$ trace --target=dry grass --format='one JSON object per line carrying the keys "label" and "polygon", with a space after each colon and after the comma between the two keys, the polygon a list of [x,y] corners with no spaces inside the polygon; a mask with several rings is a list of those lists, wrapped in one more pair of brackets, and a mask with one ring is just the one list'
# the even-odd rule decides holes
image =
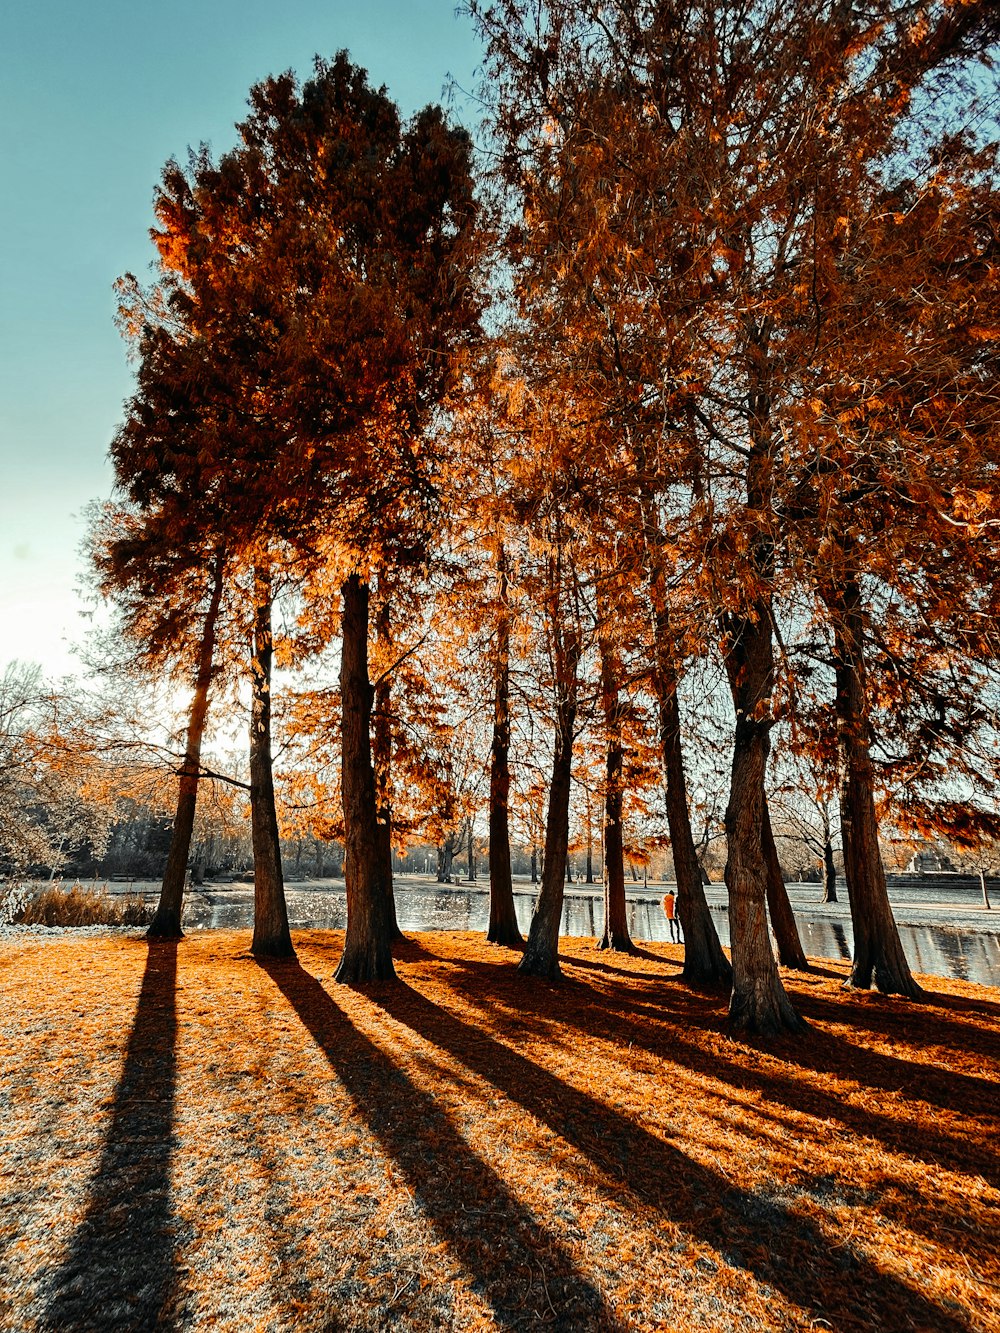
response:
{"label": "dry grass", "polygon": [[18,911],[14,918],[18,924],[39,925],[50,927],[75,927],[99,925],[124,926],[147,925],[152,916],[141,895],[133,894],[113,898],[104,890],[83,888],[78,884],[67,890],[54,886],[45,888]]}
{"label": "dry grass", "polygon": [[260,967],[247,956],[247,933],[196,934],[177,946],[117,938],[0,941],[6,1012],[0,1023],[0,1328],[408,1329],[686,1329],[987,1330],[1000,1328],[1000,1163],[997,1156],[1000,993],[932,978],[926,1006],[842,993],[835,965],[787,982],[813,1027],[805,1039],[765,1045],[726,1037],[718,998],[690,992],[678,980],[679,950],[662,945],[634,959],[599,955],[588,941],[565,940],[566,979],[556,987],[518,977],[513,955],[466,934],[423,934],[400,947],[401,986],[349,991],[332,982],[342,937],[320,930],[298,934],[299,963]]}

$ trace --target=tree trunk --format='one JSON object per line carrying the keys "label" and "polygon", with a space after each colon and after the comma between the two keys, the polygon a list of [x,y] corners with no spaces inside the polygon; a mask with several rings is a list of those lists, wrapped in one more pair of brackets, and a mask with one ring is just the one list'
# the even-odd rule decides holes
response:
{"label": "tree trunk", "polygon": [[878,839],[867,703],[867,687],[860,588],[856,580],[848,580],[844,586],[828,594],[827,604],[832,613],[834,625],[838,757],[840,769],[841,818],[846,880],[854,934],[854,958],[847,986],[868,989],[874,984],[881,992],[921,999],[924,993],[910,973],[890,905]]}
{"label": "tree trunk", "polygon": [[295,956],[289,930],[282,875],[281,859],[273,781],[271,741],[272,589],[269,569],[254,567],[254,619],[251,664],[250,774],[251,824],[254,867],[254,929],[251,952],[257,958],[290,958]]}
{"label": "tree trunk", "polygon": [[558,943],[564,894],[564,881],[567,863],[573,746],[577,706],[577,677],[581,652],[581,641],[577,621],[568,629],[560,623],[562,586],[561,561],[554,562],[555,588],[554,611],[550,613],[554,647],[556,703],[556,725],[553,766],[547,814],[541,888],[532,918],[528,937],[519,971],[530,975],[553,979],[560,977]]}
{"label": "tree trunk", "polygon": [[170,845],[156,913],[147,931],[147,939],[182,939],[181,921],[186,873],[195,819],[202,744],[206,722],[213,668],[217,622],[224,583],[224,564],[220,557],[216,562],[211,595],[202,632],[195,683],[189,716],[184,759],[179,777],[178,797]]}
{"label": "tree trunk", "polygon": [[705,896],[703,880],[691,829],[681,738],[680,715],[677,694],[677,675],[665,602],[654,613],[654,685],[658,703],[660,742],[666,787],[667,814],[677,889],[677,913],[684,936],[684,963],[682,975],[688,984],[728,987],[732,980],[732,967],[721,946]]}
{"label": "tree trunk", "polygon": [[800,1030],[806,1026],[793,1009],[782,985],[770,943],[765,907],[768,879],[762,836],[765,801],[765,776],[771,721],[768,713],[773,677],[770,608],[761,604],[755,618],[726,619],[724,654],[736,716],[730,792],[725,819],[728,852],[725,879],[729,891],[733,988],[730,1004],[730,1023],[733,1028],[763,1035]]}
{"label": "tree trunk", "polygon": [[395,978],[391,950],[395,922],[391,882],[387,875],[383,843],[378,820],[370,730],[373,695],[368,668],[369,588],[358,575],[351,575],[343,586],[342,655],[340,679],[342,708],[342,793],[345,831],[345,871],[347,906],[347,925],[344,952],[334,978],[339,982],[351,984]]}
{"label": "tree trunk", "polygon": [[984,909],[991,910],[991,905],[988,893],[985,872],[981,866],[978,872],[980,883]]}
{"label": "tree trunk", "polygon": [[530,861],[531,867],[531,884],[538,884],[538,858],[537,847],[532,844]]}
{"label": "tree trunk", "polygon": [[[372,753],[380,854],[383,862],[383,875],[390,888],[390,898],[393,939],[403,938],[396,917],[393,884],[392,853],[392,817],[391,767],[392,751],[391,705],[391,681],[387,671],[383,670],[374,692]],[[388,592],[380,587],[380,600],[376,618],[376,636],[383,644],[388,644],[390,634]]]}
{"label": "tree trunk", "polygon": [[836,881],[836,873],[833,844],[828,827],[824,832],[823,856],[824,860],[823,872],[824,878],[824,890],[821,902],[826,903],[834,903],[838,901]]}
{"label": "tree trunk", "polygon": [[767,903],[772,929],[777,943],[779,964],[794,970],[808,971],[809,967],[800,939],[797,926],[783,878],[770,820],[768,803],[765,795],[762,810],[762,847],[768,873],[767,884]]}
{"label": "tree trunk", "polygon": [[510,736],[509,662],[510,646],[510,626],[508,602],[508,580],[505,551],[501,545],[498,556],[498,598],[499,608],[495,658],[494,719],[491,755],[489,813],[489,850],[490,910],[487,939],[491,943],[513,947],[522,946],[523,938],[517,921],[513,894],[509,826],[510,769],[509,764]]}
{"label": "tree trunk", "polygon": [[519,971],[530,975],[553,979],[561,976],[558,955],[558,942],[564,895],[564,882],[568,845],[573,735],[576,711],[575,698],[561,701],[558,709],[554,757],[547,816],[541,889],[531,921],[528,938]]}
{"label": "tree trunk", "polygon": [[626,903],[622,820],[624,751],[619,666],[614,644],[609,633],[602,630],[599,640],[602,704],[607,742],[605,798],[604,867],[604,930],[598,948],[633,953],[635,948],[628,928]]}

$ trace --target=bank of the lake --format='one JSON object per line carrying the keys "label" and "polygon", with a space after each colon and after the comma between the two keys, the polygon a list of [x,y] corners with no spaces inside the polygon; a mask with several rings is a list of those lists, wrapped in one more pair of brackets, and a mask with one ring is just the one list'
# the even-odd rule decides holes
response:
{"label": "bank of the lake", "polygon": [[[959,890],[930,879],[891,887],[890,893],[907,956],[916,972],[1000,986],[1000,910],[984,911],[977,891],[967,885]],[[397,915],[404,931],[436,929],[485,930],[488,919],[488,884],[482,880],[443,885],[427,875],[396,876]],[[842,961],[851,957],[853,937],[845,889],[837,903],[820,904],[818,884],[789,884],[788,890],[807,956]],[[187,894],[184,921],[188,930],[244,928],[252,923],[253,887],[247,879],[197,886]],[[341,879],[288,881],[286,891],[292,930],[315,928],[342,929],[346,926],[346,891]],[[669,942],[669,928],[660,906],[666,885],[637,883],[627,887],[629,927],[634,939],[642,943]],[[567,884],[561,931],[569,937],[599,937],[604,926],[601,885]],[[722,943],[729,944],[727,900],[724,885],[712,884],[705,890]],[[527,880],[515,881],[515,906],[522,930],[527,931],[537,892]],[[107,886],[112,893],[138,892],[154,903],[159,886],[150,882],[117,881]]]}

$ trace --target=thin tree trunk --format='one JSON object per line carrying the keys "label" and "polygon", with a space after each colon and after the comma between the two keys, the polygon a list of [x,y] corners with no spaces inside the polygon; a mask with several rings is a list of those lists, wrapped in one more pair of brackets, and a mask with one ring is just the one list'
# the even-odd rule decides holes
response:
{"label": "thin tree trunk", "polygon": [[554,559],[552,571],[554,598],[550,621],[554,644],[556,704],[556,727],[552,776],[549,793],[541,885],[519,971],[530,975],[553,979],[560,976],[558,944],[564,894],[564,881],[567,863],[573,744],[577,709],[577,679],[581,649],[578,619],[568,628],[559,622],[564,612],[561,556]]}
{"label": "thin tree trunk", "polygon": [[283,882],[273,779],[271,739],[272,591],[270,571],[257,566],[254,570],[254,619],[251,664],[250,776],[251,822],[254,868],[254,929],[251,952],[255,957],[288,958],[295,956],[289,929]]}
{"label": "thin tree trunk", "polygon": [[510,736],[510,698],[509,681],[510,625],[508,601],[508,577],[505,550],[501,544],[498,555],[498,609],[495,659],[494,718],[491,754],[489,816],[489,849],[490,911],[487,938],[489,942],[510,947],[520,947],[524,940],[517,921],[513,894],[509,826],[510,769],[509,764]]}
{"label": "thin tree trunk", "polygon": [[590,795],[588,791],[587,795],[586,816],[587,823],[586,830],[586,877],[585,882],[592,885],[595,881],[594,876],[593,845],[592,813]]}
{"label": "thin tree trunk", "polygon": [[677,691],[678,682],[665,604],[654,615],[654,683],[658,703],[660,742],[666,787],[667,814],[677,889],[677,913],[684,936],[684,963],[682,976],[689,984],[728,987],[732,980],[732,967],[721,946],[706,899],[703,880],[691,829],[681,738],[681,727]]}
{"label": "thin tree trunk", "polygon": [[[383,874],[390,887],[390,898],[393,939],[403,938],[397,922],[393,892],[391,764],[392,754],[391,701],[391,682],[388,674],[384,669],[374,691],[372,752],[380,853],[383,861]],[[380,600],[375,620],[377,639],[388,645],[390,634],[388,590],[380,587]]]}
{"label": "thin tree trunk", "polygon": [[924,993],[911,975],[891,909],[879,845],[867,704],[867,687],[860,586],[850,579],[845,586],[829,595],[828,605],[834,617],[837,734],[841,792],[841,817],[846,880],[854,934],[854,958],[847,986],[868,989],[874,984],[881,992],[921,999]]}
{"label": "thin tree trunk", "polygon": [[978,871],[983,901],[984,910],[991,910],[991,905],[988,893],[984,868],[980,867]]}
{"label": "thin tree trunk", "polygon": [[725,877],[729,893],[733,990],[730,1003],[730,1023],[733,1028],[764,1035],[801,1030],[805,1025],[793,1008],[782,985],[770,941],[765,908],[768,880],[762,835],[765,804],[765,777],[771,721],[764,711],[771,695],[773,672],[770,613],[768,606],[760,605],[755,618],[727,621],[724,652],[736,716],[730,792],[725,819],[728,854]]}
{"label": "thin tree trunk", "polygon": [[826,903],[834,903],[838,901],[836,881],[836,871],[833,844],[828,827],[824,832],[824,844],[823,848],[824,864],[823,872],[824,876],[824,890],[821,902]]}
{"label": "thin tree trunk", "polygon": [[203,627],[194,688],[189,717],[184,758],[179,777],[178,797],[170,845],[157,908],[146,935],[151,939],[182,939],[181,921],[186,874],[195,818],[202,744],[206,722],[213,669],[217,623],[224,583],[224,565],[221,558],[216,560],[211,596]]}
{"label": "thin tree trunk", "polygon": [[538,858],[537,847],[532,844],[531,853],[531,884],[538,884]]}
{"label": "thin tree trunk", "polygon": [[558,955],[558,942],[564,895],[564,879],[567,860],[573,736],[576,712],[575,687],[572,700],[563,698],[558,707],[554,759],[549,794],[541,888],[532,918],[524,954],[518,970],[530,975],[553,979],[561,976]]}
{"label": "thin tree trunk", "polygon": [[767,904],[772,928],[776,940],[780,965],[795,970],[808,971],[809,967],[802,945],[782,874],[770,819],[768,802],[765,795],[762,810],[762,847],[768,872],[767,887]]}
{"label": "thin tree trunk", "polygon": [[395,929],[391,882],[386,873],[384,849],[378,821],[370,730],[373,695],[368,667],[369,588],[358,575],[351,575],[343,586],[342,655],[340,679],[342,706],[342,792],[345,833],[345,871],[347,906],[347,924],[344,951],[334,979],[347,984],[395,978],[391,949]]}
{"label": "thin tree trunk", "polygon": [[598,947],[602,949],[635,953],[635,947],[628,928],[626,903],[622,820],[624,751],[619,666],[614,644],[608,632],[602,629],[599,639],[602,703],[607,742],[605,800],[604,931]]}

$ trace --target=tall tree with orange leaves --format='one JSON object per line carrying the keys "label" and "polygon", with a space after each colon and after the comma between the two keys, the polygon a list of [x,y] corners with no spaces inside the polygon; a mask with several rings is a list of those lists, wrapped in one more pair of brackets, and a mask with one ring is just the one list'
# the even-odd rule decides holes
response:
{"label": "tall tree with orange leaves", "polygon": [[342,590],[342,787],[345,823],[349,918],[341,981],[391,975],[392,900],[381,836],[371,746],[372,689],[368,668],[369,582],[378,568],[418,563],[431,535],[441,461],[428,446],[431,422],[456,382],[465,342],[478,326],[478,209],[472,193],[470,139],[431,107],[403,127],[395,104],[341,53],[333,62],[317,61],[314,77],[300,85],[290,73],[268,80],[251,90],[251,114],[239,127],[241,144],[216,164],[204,149],[184,168],[169,164],[157,196],[158,244],[170,298],[209,349],[230,431],[216,462],[229,481],[253,611],[252,786],[261,798],[254,803],[255,857],[262,922],[254,951],[271,955],[291,952],[287,929],[269,909],[283,902],[270,758],[271,609],[277,585],[288,571],[317,565],[320,533],[336,532],[337,550],[324,549],[328,577]]}

